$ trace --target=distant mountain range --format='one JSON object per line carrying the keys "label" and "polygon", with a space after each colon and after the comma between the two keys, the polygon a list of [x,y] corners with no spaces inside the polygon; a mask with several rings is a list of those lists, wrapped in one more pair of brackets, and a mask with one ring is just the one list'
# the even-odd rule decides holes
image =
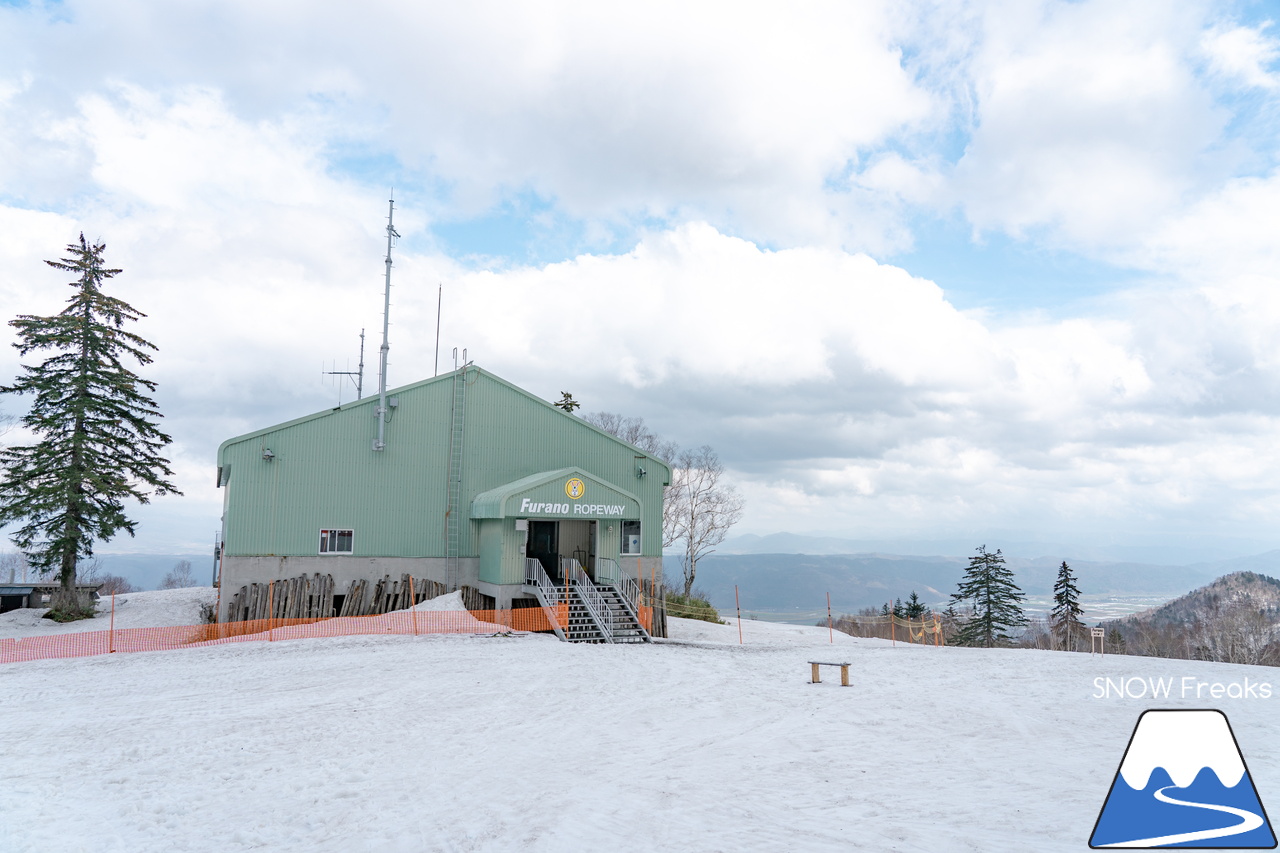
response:
{"label": "distant mountain range", "polygon": [[1280,623],[1280,579],[1251,571],[1237,571],[1217,579],[1157,608],[1128,618],[1127,622],[1148,622],[1155,625],[1184,624],[1241,606],[1262,613],[1274,624]]}
{"label": "distant mountain range", "polygon": [[[716,554],[701,560],[695,585],[705,592],[717,608],[733,608],[736,584],[743,609],[767,611],[811,611],[825,608],[827,592],[836,612],[854,612],[864,607],[876,607],[892,599],[908,597],[913,590],[931,606],[945,602],[955,590],[967,564],[967,558],[944,556],[919,557],[879,553],[847,554]],[[1114,596],[1175,596],[1204,585],[1225,574],[1246,570],[1280,576],[1280,550],[1247,557],[1188,565],[1158,565],[1135,562],[1100,562],[1055,555],[1028,559],[1011,557],[1006,560],[1023,592],[1030,596],[1050,596],[1059,566],[1064,559],[1072,566],[1083,594]],[[666,558],[666,575],[671,582],[680,579],[679,558]]]}
{"label": "distant mountain range", "polygon": [[1192,536],[1168,537],[1149,544],[1090,543],[1086,544],[1024,539],[1000,535],[977,536],[963,539],[945,538],[853,539],[845,537],[787,533],[783,532],[764,536],[749,534],[728,539],[715,549],[718,555],[768,554],[844,555],[855,554],[879,554],[962,557],[967,560],[977,546],[985,544],[992,550],[1000,548],[1007,557],[1035,558],[1065,555],[1069,563],[1073,559],[1095,562],[1139,563],[1155,565],[1188,565],[1240,558],[1270,550],[1280,543],[1219,537]]}

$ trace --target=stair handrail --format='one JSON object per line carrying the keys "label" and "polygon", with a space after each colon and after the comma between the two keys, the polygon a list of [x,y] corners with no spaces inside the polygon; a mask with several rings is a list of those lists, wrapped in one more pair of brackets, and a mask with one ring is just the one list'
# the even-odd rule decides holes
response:
{"label": "stair handrail", "polygon": [[561,558],[562,573],[570,580],[593,619],[599,627],[607,642],[612,642],[613,632],[613,612],[602,595],[576,560],[572,558]]}
{"label": "stair handrail", "polygon": [[561,594],[559,590],[546,573],[540,561],[535,558],[526,558],[525,565],[525,585],[534,586],[539,590],[550,605],[554,605],[560,602]]}
{"label": "stair handrail", "polygon": [[618,562],[612,558],[602,557],[596,557],[596,575],[598,581],[611,584],[615,584],[622,575]]}

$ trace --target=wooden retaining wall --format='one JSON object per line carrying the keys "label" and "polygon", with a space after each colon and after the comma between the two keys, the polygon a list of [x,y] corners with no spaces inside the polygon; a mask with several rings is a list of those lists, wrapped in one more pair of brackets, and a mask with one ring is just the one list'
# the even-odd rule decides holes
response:
{"label": "wooden retaining wall", "polygon": [[[260,619],[291,619],[375,615],[406,609],[414,604],[445,594],[445,584],[425,579],[412,579],[405,573],[396,581],[387,575],[373,583],[366,579],[353,580],[344,592],[336,593],[333,576],[316,574],[306,575],[272,583],[255,583],[244,586],[230,598],[228,621],[248,621]],[[471,611],[495,610],[496,599],[464,584],[460,589],[464,606]]]}

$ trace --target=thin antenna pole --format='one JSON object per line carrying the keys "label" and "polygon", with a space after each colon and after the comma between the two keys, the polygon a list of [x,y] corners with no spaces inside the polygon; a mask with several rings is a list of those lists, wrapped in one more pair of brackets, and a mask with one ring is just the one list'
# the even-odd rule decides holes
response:
{"label": "thin antenna pole", "polygon": [[436,335],[435,356],[435,363],[433,376],[438,375],[439,344],[440,340],[440,329],[442,301],[442,283],[438,283],[438,300],[437,323]]}
{"label": "thin antenna pole", "polygon": [[393,226],[394,199],[390,199],[387,232],[387,254],[385,260],[385,278],[383,336],[380,352],[379,401],[376,411],[378,421],[377,436],[373,443],[373,451],[381,451],[385,449],[385,429],[387,410],[386,389],[389,346],[388,338],[389,332],[389,306],[392,262],[391,253],[394,238],[399,236]]}
{"label": "thin antenna pole", "polygon": [[362,328],[360,335],[361,344],[360,345],[360,356],[357,377],[357,399],[362,399],[362,387],[364,362],[365,329]]}

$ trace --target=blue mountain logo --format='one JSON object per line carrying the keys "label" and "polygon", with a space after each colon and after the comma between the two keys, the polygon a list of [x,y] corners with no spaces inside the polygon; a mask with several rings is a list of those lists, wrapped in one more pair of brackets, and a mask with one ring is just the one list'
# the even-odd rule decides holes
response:
{"label": "blue mountain logo", "polygon": [[1273,849],[1278,846],[1275,836],[1225,714],[1216,710],[1147,710],[1139,718],[1090,838],[1090,848],[1154,849],[1158,848]]}

